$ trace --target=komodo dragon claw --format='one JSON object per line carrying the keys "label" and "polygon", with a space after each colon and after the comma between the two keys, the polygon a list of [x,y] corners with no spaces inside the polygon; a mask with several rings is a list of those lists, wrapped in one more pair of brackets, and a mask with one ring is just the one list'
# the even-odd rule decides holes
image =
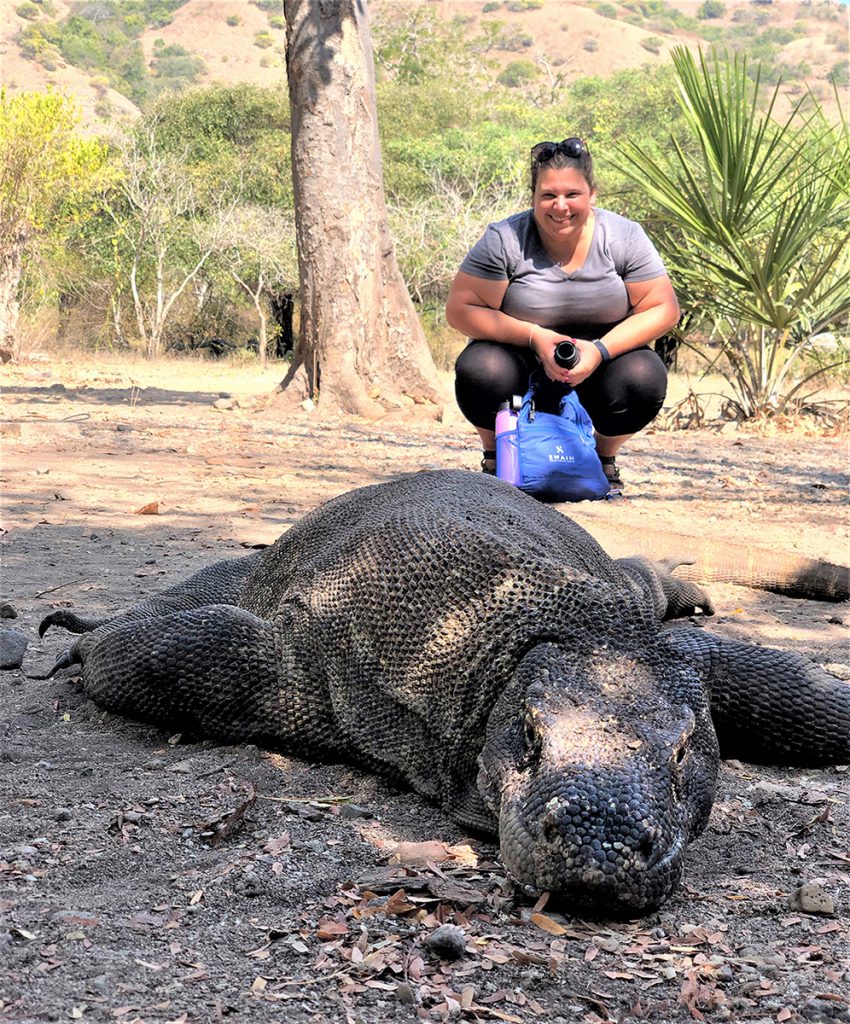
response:
{"label": "komodo dragon claw", "polygon": [[42,675],[34,674],[28,674],[27,678],[35,680],[46,680],[51,678],[59,671],[77,664],[81,664],[82,660],[76,649],[76,645],[62,653],[51,669],[47,673]]}

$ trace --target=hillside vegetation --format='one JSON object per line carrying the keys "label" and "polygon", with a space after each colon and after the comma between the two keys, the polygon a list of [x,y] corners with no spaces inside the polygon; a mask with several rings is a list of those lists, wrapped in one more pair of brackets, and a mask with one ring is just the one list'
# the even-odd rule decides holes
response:
{"label": "hillside vegetation", "polygon": [[[607,77],[624,69],[663,64],[674,45],[719,45],[744,52],[764,65],[764,75],[774,81],[782,76],[788,95],[799,96],[809,87],[821,101],[831,102],[826,80],[831,74],[847,87],[848,11],[835,0],[774,0],[770,2],[704,0],[454,0],[374,0],[370,6],[377,44],[395,45],[400,62],[410,62],[441,24],[464,41],[493,83],[542,105],[566,85],[588,75]],[[214,82],[272,86],[284,78],[284,24],[281,0],[21,0],[8,0],[0,14],[0,36],[5,86],[14,91],[53,86],[79,101],[90,125],[148,108],[164,90]]]}

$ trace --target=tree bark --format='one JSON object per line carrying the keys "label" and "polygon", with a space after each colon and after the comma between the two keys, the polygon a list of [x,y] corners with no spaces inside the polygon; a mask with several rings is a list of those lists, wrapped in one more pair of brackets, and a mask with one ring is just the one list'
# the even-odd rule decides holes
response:
{"label": "tree bark", "polygon": [[298,373],[305,374],[309,394],[320,393],[321,407],[376,418],[391,410],[414,410],[431,417],[440,416],[441,404],[436,373],[423,331],[398,268],[388,224],[377,121],[371,39],[363,0],[284,0],[287,32],[287,68],[292,116],[293,175],[300,286],[301,330],[293,368],[280,386],[286,388]]}
{"label": "tree bark", "polygon": [[16,347],[17,331],[20,309],[18,294],[23,267],[23,255],[28,238],[25,231],[17,230],[4,243],[0,252],[0,349],[14,353]]}

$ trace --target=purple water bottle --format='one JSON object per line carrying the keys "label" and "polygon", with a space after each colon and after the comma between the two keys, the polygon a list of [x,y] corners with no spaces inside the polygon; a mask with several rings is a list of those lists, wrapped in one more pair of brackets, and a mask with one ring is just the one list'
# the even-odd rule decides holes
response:
{"label": "purple water bottle", "polygon": [[503,402],[499,407],[496,417],[496,473],[497,477],[516,486],[520,483],[519,447],[517,426],[519,412],[522,406],[522,397],[514,394],[510,400]]}

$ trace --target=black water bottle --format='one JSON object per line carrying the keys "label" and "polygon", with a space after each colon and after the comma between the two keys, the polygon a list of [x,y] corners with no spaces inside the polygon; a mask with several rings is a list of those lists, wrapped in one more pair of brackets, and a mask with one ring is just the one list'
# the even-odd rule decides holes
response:
{"label": "black water bottle", "polygon": [[567,369],[571,369],[577,365],[580,359],[580,353],[575,344],[570,339],[565,339],[558,343],[554,351],[554,360],[558,366]]}
{"label": "black water bottle", "polygon": [[[535,389],[534,404],[537,411],[545,412],[557,415],[564,396],[571,390],[570,385],[547,378],[541,368],[538,372],[538,383]],[[558,366],[567,369],[571,369],[576,366],[580,359],[580,353],[576,345],[569,339],[564,339],[558,343],[554,351],[554,360]]]}

